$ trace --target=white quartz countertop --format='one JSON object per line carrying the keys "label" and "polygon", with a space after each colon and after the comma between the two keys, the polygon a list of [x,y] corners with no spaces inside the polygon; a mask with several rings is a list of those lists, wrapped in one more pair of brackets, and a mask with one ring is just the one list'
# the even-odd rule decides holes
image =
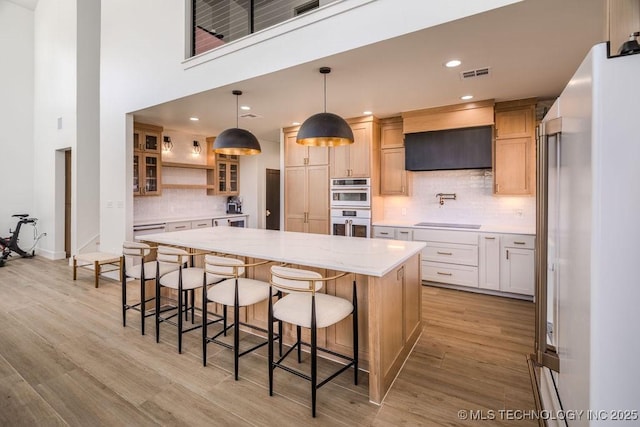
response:
{"label": "white quartz countertop", "polygon": [[[535,235],[536,233],[535,226],[521,225],[486,224],[484,224],[478,229],[447,227],[425,226],[420,226],[414,225],[420,221],[385,220],[373,222],[373,226],[382,226],[408,228],[425,229],[431,229],[450,230],[475,232],[517,234]],[[452,223],[477,224],[473,221],[450,221]],[[423,222],[445,223],[445,221],[425,221]]]}
{"label": "white quartz countertop", "polygon": [[424,242],[416,242],[348,237],[247,228],[225,227],[214,227],[153,234],[140,236],[139,240],[149,241],[159,244],[168,244],[197,249],[201,251],[209,251],[296,264],[379,277],[383,276],[419,252],[426,246]]}
{"label": "white quartz countertop", "polygon": [[209,215],[204,215],[184,217],[178,217],[172,218],[164,217],[160,218],[138,219],[134,220],[134,226],[139,226],[155,224],[161,224],[175,222],[192,221],[196,221],[212,219],[230,218],[239,217],[247,217],[249,214],[232,214],[218,213],[214,213]]}

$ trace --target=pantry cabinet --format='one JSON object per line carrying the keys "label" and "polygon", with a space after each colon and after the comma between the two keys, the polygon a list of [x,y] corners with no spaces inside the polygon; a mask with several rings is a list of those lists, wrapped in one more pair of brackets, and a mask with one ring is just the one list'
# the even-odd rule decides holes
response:
{"label": "pantry cabinet", "polygon": [[329,165],[329,147],[317,147],[300,145],[296,142],[299,126],[296,127],[286,128],[284,131],[285,155],[285,167],[293,166],[318,165]]}
{"label": "pantry cabinet", "polygon": [[535,191],[535,99],[528,99],[501,103],[497,103],[495,107],[495,134],[494,157],[494,194],[499,195],[533,195]]}
{"label": "pantry cabinet", "polygon": [[329,187],[328,165],[318,166],[301,166],[285,168],[285,230],[290,231],[323,234],[329,234],[329,199],[328,195]]}

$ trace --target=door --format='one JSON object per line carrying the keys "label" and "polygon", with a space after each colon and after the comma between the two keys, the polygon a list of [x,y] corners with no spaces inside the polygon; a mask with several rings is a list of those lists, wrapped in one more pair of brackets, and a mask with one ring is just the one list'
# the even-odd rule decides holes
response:
{"label": "door", "polygon": [[69,258],[71,255],[71,207],[72,209],[71,200],[71,174],[72,170],[71,157],[71,150],[67,150],[65,153],[65,219],[65,243],[64,241],[66,257]]}
{"label": "door", "polygon": [[280,230],[280,170],[270,169],[266,169],[266,200],[265,204],[266,212],[265,210],[266,220],[266,229],[273,230]]}

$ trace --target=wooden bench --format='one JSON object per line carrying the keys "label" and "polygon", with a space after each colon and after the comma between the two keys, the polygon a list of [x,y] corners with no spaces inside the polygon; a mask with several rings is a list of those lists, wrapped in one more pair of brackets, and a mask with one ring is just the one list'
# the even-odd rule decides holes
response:
{"label": "wooden bench", "polygon": [[77,267],[91,267],[94,269],[95,279],[95,288],[99,288],[99,276],[103,271],[102,267],[105,265],[109,265],[117,267],[106,271],[112,271],[119,270],[121,278],[122,272],[122,261],[120,255],[101,252],[92,252],[88,253],[83,253],[75,255],[73,259],[73,280],[75,281],[77,277]]}

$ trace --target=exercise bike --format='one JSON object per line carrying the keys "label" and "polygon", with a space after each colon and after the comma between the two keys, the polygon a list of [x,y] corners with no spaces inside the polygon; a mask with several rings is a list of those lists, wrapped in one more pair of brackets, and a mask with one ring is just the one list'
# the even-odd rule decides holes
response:
{"label": "exercise bike", "polygon": [[[27,258],[33,257],[35,254],[35,248],[41,238],[47,235],[44,233],[38,234],[36,223],[37,224],[38,219],[31,217],[27,214],[16,214],[11,216],[14,217],[19,218],[14,231],[9,230],[11,236],[4,238],[0,237],[0,267],[4,266],[5,262],[12,254],[13,251],[22,257]],[[21,229],[24,224],[31,224],[34,232],[33,243],[29,249],[25,250],[19,247],[19,236]]]}

